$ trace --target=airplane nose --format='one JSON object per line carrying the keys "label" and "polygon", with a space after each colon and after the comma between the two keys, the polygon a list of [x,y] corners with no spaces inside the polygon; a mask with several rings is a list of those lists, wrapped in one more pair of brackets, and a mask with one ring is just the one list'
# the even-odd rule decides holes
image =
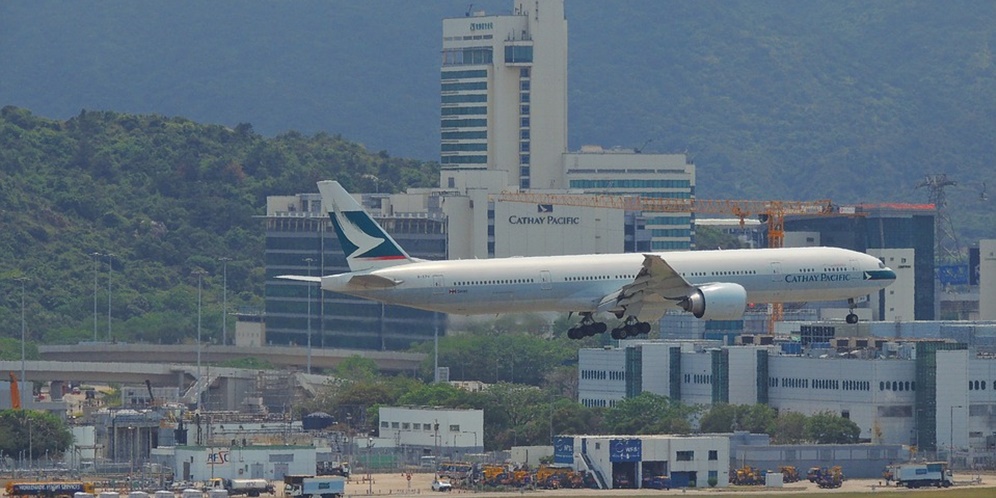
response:
{"label": "airplane nose", "polygon": [[887,267],[883,268],[865,271],[865,280],[871,280],[886,281],[891,282],[896,280],[896,273],[891,269]]}

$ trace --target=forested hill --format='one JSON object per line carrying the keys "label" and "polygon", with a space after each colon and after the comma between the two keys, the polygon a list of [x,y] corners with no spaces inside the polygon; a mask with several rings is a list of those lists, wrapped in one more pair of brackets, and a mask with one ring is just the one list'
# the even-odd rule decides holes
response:
{"label": "forested hill", "polygon": [[[202,331],[208,339],[219,335],[223,272],[218,257],[228,257],[229,306],[234,310],[243,305],[261,308],[264,228],[257,216],[265,213],[265,196],[316,191],[315,181],[334,177],[356,191],[374,190],[364,173],[378,177],[381,191],[437,184],[438,164],[393,158],[325,133],[308,136],[292,132],[266,139],[253,131],[251,125],[241,124],[234,129],[161,116],[84,111],[64,122],[34,116],[27,110],[8,106],[0,110],[0,302],[0,337],[20,337],[20,284],[13,279],[25,277],[26,324],[30,340],[49,343],[93,339],[94,252],[112,253],[112,336],[115,340],[175,343],[196,335],[197,279],[193,272],[204,269]],[[100,257],[98,269],[98,336],[106,338],[107,257]],[[7,352],[0,342],[0,358]]]}
{"label": "forested hill", "polygon": [[[927,202],[927,191],[914,188],[928,173],[946,173],[959,184],[948,191],[952,216],[965,241],[996,236],[993,214],[996,190],[996,2],[989,0],[686,0],[565,0],[569,32],[569,143],[573,151],[585,144],[644,148],[648,152],[687,152],[698,167],[697,193],[701,198],[830,199],[839,202]],[[439,159],[439,73],[442,19],[480,10],[495,14],[509,13],[514,1],[306,0],[294,2],[155,1],[39,2],[0,2],[0,105],[17,105],[45,117],[69,118],[84,108],[184,116],[197,121],[232,126],[246,121],[267,137],[290,130],[335,133],[397,157]]]}

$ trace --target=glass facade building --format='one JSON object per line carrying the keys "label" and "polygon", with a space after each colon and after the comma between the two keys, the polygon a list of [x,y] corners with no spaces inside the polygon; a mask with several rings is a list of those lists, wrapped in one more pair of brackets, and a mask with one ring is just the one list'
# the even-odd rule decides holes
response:
{"label": "glass facade building", "polygon": [[[294,281],[274,279],[278,275],[329,275],[349,271],[344,255],[328,216],[321,208],[317,194],[299,194],[292,210],[269,212],[266,218],[265,283],[266,342],[275,345],[307,345],[310,328],[312,347],[385,350],[404,350],[414,343],[433,339],[434,333],[445,334],[445,315],[406,307],[386,305],[368,300],[320,290],[317,285]],[[374,217],[412,257],[430,259],[446,259],[446,218],[427,214],[419,216]],[[368,202],[377,196],[368,196]]]}

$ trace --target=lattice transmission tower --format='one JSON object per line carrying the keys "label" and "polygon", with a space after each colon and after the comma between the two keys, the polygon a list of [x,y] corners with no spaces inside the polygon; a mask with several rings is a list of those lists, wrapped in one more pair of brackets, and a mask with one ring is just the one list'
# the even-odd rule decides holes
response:
{"label": "lattice transmission tower", "polygon": [[961,247],[951,219],[946,208],[947,204],[945,188],[957,186],[957,182],[948,178],[946,174],[925,175],[925,178],[916,184],[917,189],[923,188],[927,189],[930,203],[935,205],[935,260],[957,260],[961,258]]}

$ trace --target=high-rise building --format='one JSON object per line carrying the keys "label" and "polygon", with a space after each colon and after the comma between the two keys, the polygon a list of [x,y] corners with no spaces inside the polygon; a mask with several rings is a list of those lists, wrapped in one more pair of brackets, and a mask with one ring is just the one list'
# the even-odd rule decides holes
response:
{"label": "high-rise building", "polygon": [[856,214],[850,216],[786,217],[784,230],[794,232],[818,232],[821,245],[845,248],[863,252],[873,249],[914,249],[913,273],[914,287],[914,302],[913,317],[903,316],[903,320],[934,320],[936,315],[935,288],[934,234],[935,212],[933,205],[905,204],[864,204],[856,207]]}
{"label": "high-rise building", "polygon": [[563,0],[516,0],[511,15],[489,15],[483,12],[470,12],[465,17],[444,19],[441,79],[441,185],[446,189],[456,171],[491,170],[506,172],[507,184],[525,188],[563,188],[562,157],[567,147],[567,22],[564,15]]}

